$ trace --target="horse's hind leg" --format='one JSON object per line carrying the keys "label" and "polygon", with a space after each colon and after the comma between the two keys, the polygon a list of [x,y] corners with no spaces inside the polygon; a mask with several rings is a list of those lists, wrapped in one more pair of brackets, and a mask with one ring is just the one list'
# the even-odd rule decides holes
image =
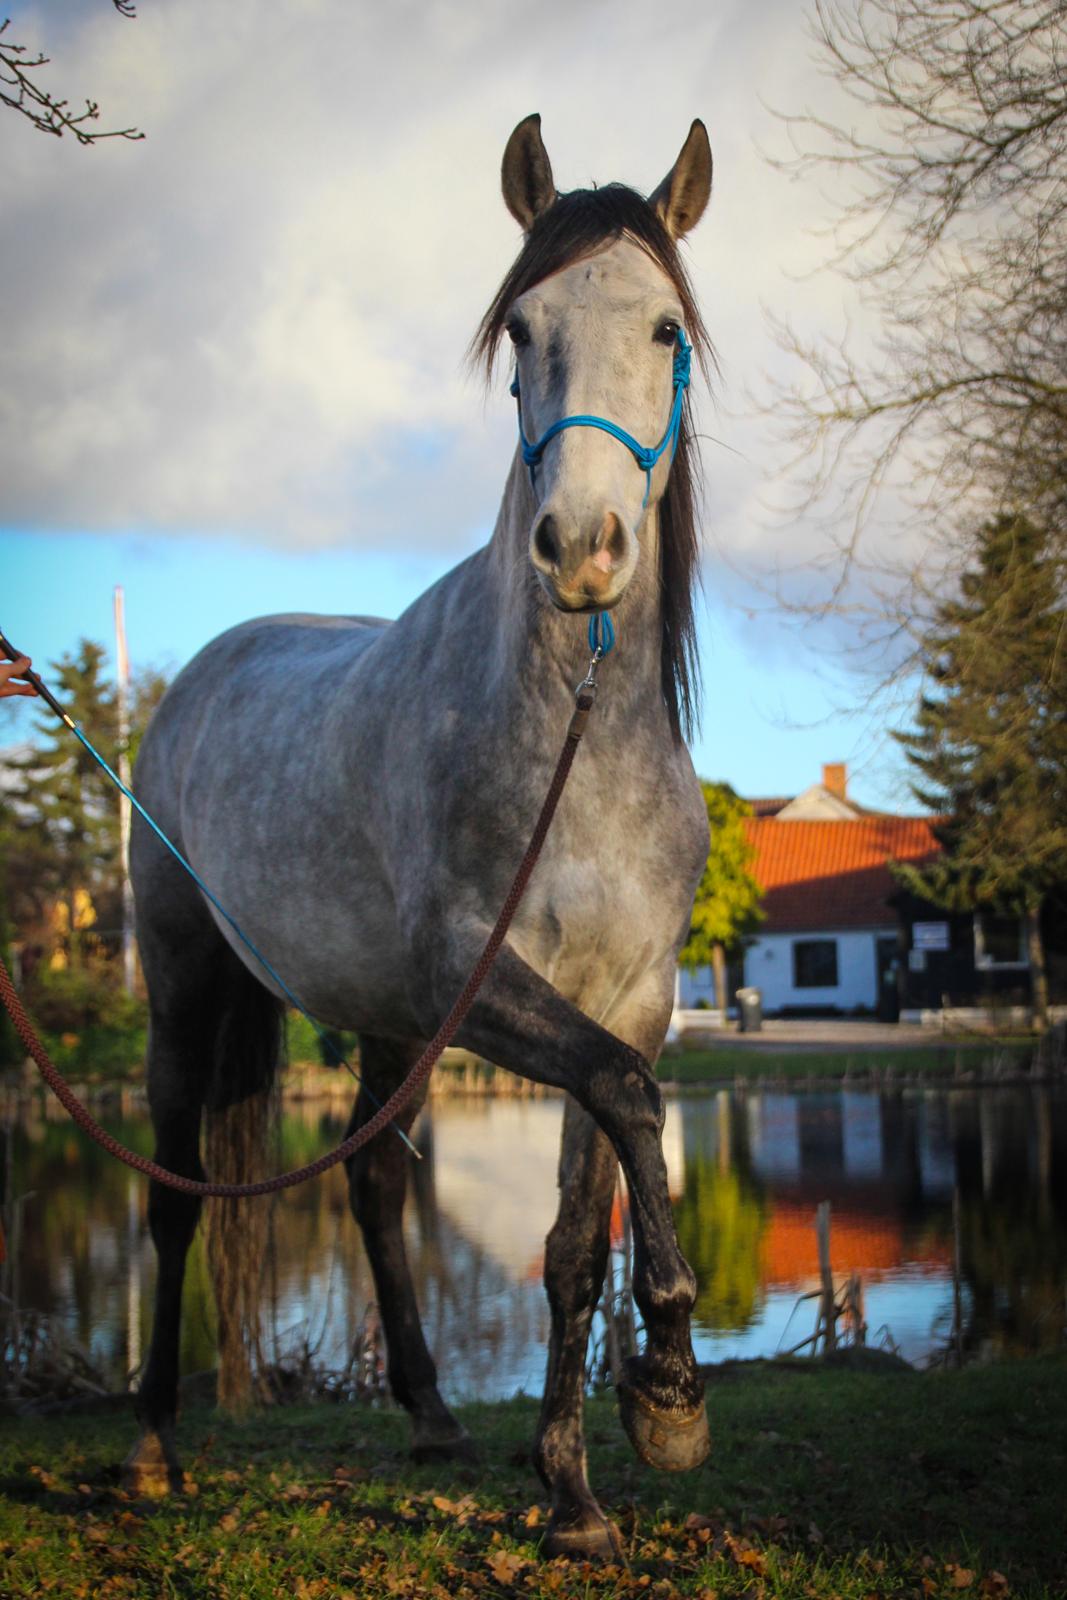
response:
{"label": "horse's hind leg", "polygon": [[[452,1416],[438,1392],[435,1364],[425,1343],[403,1237],[402,1216],[407,1184],[408,1151],[394,1131],[386,1129],[347,1162],[351,1208],[359,1223],[374,1276],[387,1349],[388,1377],[394,1397],[409,1412],[412,1422],[412,1453],[417,1461],[471,1456],[472,1446],[468,1435]],[[368,1119],[396,1088],[415,1061],[422,1046],[401,1044],[370,1036],[361,1036],[361,1087],[349,1131]],[[426,1090],[395,1119],[405,1132],[411,1127]]]}
{"label": "horse's hind leg", "polygon": [[535,1446],[535,1462],[552,1500],[551,1517],[544,1544],[545,1554],[622,1560],[622,1548],[616,1528],[602,1515],[587,1482],[582,1417],[585,1363],[591,1321],[604,1282],[610,1239],[610,1218],[618,1165],[611,1144],[570,1096],[566,1103],[559,1173],[560,1203],[557,1219],[547,1239],[544,1276],[551,1312],[551,1333],[545,1386]]}
{"label": "horse's hind leg", "polygon": [[[138,883],[138,933],[149,998],[148,1096],[155,1136],[155,1161],[167,1170],[198,1180],[205,1176],[200,1157],[200,1125],[205,1102],[243,1099],[269,1082],[277,1062],[280,1033],[279,1004],[237,958],[219,933],[195,889],[143,832],[135,837]],[[137,1492],[158,1494],[181,1487],[183,1478],[174,1443],[178,1388],[181,1303],[186,1257],[200,1216],[201,1200],[152,1181],[147,1212],[158,1261],[152,1334],[136,1407],[142,1431],[124,1466],[126,1480]],[[219,1065],[223,1082],[214,1082]]]}
{"label": "horse's hind leg", "polygon": [[[137,1492],[157,1495],[182,1486],[182,1473],[174,1444],[177,1398],[182,1287],[187,1252],[195,1232],[201,1208],[201,1200],[152,1181],[147,1213],[158,1262],[151,1342],[136,1405],[142,1432],[123,1468],[127,1484]],[[171,1003],[169,995],[151,1003],[148,1066],[148,1094],[155,1135],[155,1160],[168,1170],[197,1179],[205,1177],[198,1152],[201,1111],[210,1075],[214,1042],[205,1014],[209,1008],[199,1003]]]}

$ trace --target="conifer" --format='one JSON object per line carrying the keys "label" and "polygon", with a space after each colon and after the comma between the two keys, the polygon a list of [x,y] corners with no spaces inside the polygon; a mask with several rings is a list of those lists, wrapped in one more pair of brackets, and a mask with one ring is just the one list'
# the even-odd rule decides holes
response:
{"label": "conifer", "polygon": [[915,893],[946,909],[1018,914],[1024,921],[1031,970],[1034,1016],[1039,1028],[1047,1024],[1048,996],[1040,914],[1050,892],[1067,884],[1067,613],[1064,606],[1062,557],[1048,532],[1022,516],[1002,516],[981,529],[974,563],[962,576],[958,596],[941,603],[922,646],[921,656],[930,688],[919,700],[915,732],[896,734],[918,776],[912,787],[923,805],[944,818],[935,830],[945,853],[922,868],[897,867],[897,876]]}

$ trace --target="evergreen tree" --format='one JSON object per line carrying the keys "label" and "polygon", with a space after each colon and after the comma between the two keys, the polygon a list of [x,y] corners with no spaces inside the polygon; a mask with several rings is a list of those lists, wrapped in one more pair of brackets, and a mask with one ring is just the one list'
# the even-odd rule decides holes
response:
{"label": "evergreen tree", "polygon": [[752,810],[726,783],[701,782],[711,831],[710,852],[696,892],[689,935],[678,960],[690,970],[709,964],[714,972],[717,1004],[726,1010],[726,959],[739,949],[745,936],[753,932],[762,920],[760,887],[749,870],[755,853],[744,831],[744,819]]}
{"label": "evergreen tree", "polygon": [[[0,868],[11,921],[23,928],[57,900],[64,905],[69,959],[77,965],[80,942],[78,923],[85,920],[87,894],[97,915],[97,930],[118,929],[121,888],[118,792],[82,744],[45,708],[36,722],[38,738],[29,754],[9,766],[14,777],[0,819]],[[107,675],[107,656],[101,645],[82,639],[75,654],[52,664],[46,679],[60,703],[110,765],[117,765],[118,727],[115,687]],[[131,696],[131,755],[166,684],[162,675],[150,669],[136,678]]]}
{"label": "evergreen tree", "polygon": [[[10,794],[18,815],[16,825],[18,854],[31,866],[38,895],[65,904],[70,958],[76,965],[79,947],[78,924],[85,917],[78,894],[87,895],[96,906],[119,882],[117,793],[86,748],[46,709],[34,724],[40,737],[31,753],[11,765],[18,776]],[[82,639],[76,654],[51,665],[50,685],[66,711],[110,764],[117,759],[117,723],[114,686],[105,676],[106,653],[100,645]]]}
{"label": "evergreen tree", "polygon": [[1050,891],[1067,883],[1067,613],[1064,608],[1062,559],[1048,533],[1023,517],[1004,516],[985,526],[979,536],[976,563],[962,575],[959,597],[942,603],[922,647],[922,662],[933,689],[919,700],[916,732],[896,735],[919,776],[912,788],[924,805],[946,818],[936,831],[945,853],[926,868],[896,868],[898,877],[914,892],[949,910],[986,910],[1019,914],[1025,921],[1031,969],[1034,1013],[1039,1027],[1046,1025],[1048,997],[1040,911]]}

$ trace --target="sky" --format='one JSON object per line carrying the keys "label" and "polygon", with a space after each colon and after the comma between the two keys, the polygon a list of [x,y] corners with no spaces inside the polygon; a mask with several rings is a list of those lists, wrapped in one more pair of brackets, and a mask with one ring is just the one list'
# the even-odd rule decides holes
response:
{"label": "sky", "polygon": [[[790,515],[785,452],[751,397],[783,361],[768,332],[765,309],[790,315],[801,329],[834,334],[857,315],[838,277],[822,270],[827,196],[770,168],[761,151],[782,144],[770,107],[828,106],[795,0],[668,0],[651,14],[638,0],[544,0],[534,11],[511,0],[274,0],[142,0],[130,22],[103,0],[56,0],[47,6],[9,3],[9,38],[49,55],[46,83],[75,103],[92,94],[105,127],[141,127],[144,141],[109,140],[91,149],[41,135],[9,111],[0,116],[4,384],[0,388],[0,627],[41,666],[87,637],[110,643],[113,586],[123,585],[133,663],[178,667],[220,630],[251,615],[298,609],[396,615],[441,573],[488,539],[514,444],[514,414],[502,372],[487,392],[463,362],[468,341],[520,241],[499,193],[499,159],[514,123],[536,109],[560,189],[619,178],[648,193],[671,166],[695,115],[707,123],[716,166],[712,205],[684,252],[720,359],[713,391],[695,396],[705,450],[702,642],[705,716],[693,753],[698,770],[749,795],[796,793],[818,779],[823,761],[848,761],[856,799],[913,810],[896,749],[841,656],[842,624],[801,625],[776,610],[769,575],[825,551],[826,530],[814,516]],[[0,746],[31,734],[32,707],[0,704]]]}

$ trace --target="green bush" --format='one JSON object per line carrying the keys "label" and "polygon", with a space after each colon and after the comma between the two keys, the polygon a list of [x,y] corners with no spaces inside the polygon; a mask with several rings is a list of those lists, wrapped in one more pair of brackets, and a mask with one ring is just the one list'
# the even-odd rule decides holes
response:
{"label": "green bush", "polygon": [[[140,1075],[145,1060],[147,1037],[147,1007],[145,1001],[124,992],[117,964],[93,954],[77,965],[56,969],[41,964],[26,981],[23,996],[25,1006],[55,1064],[64,1075],[102,1079]],[[24,1053],[19,1045],[13,1059],[20,1060]]]}
{"label": "green bush", "polygon": [[43,1042],[54,1063],[64,1076],[95,1080],[113,1080],[140,1077],[143,1073],[147,1047],[147,1023],[143,1022],[125,1029],[93,1024],[80,1031],[68,1031],[58,1034],[44,1033]]}
{"label": "green bush", "polygon": [[297,1064],[320,1063],[330,1067],[339,1067],[339,1055],[352,1064],[358,1051],[358,1036],[351,1032],[343,1032],[326,1027],[322,1030],[333,1049],[326,1045],[311,1022],[299,1012],[289,1010],[286,1017],[286,1039],[287,1057],[290,1063]]}
{"label": "green bush", "polygon": [[25,985],[25,1004],[37,1023],[50,1033],[77,1033],[96,1026],[118,1031],[143,1027],[146,1019],[146,1002],[126,994],[116,964],[101,958],[92,958],[82,963],[55,970],[42,963]]}

